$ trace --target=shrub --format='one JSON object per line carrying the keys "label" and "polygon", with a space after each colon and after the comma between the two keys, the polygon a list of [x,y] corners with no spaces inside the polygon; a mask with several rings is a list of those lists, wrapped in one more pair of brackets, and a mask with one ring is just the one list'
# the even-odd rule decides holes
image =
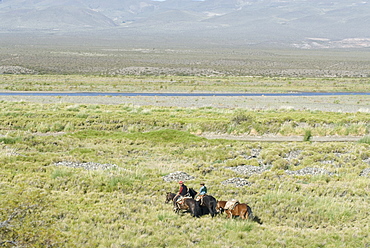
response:
{"label": "shrub", "polygon": [[312,137],[311,130],[306,130],[303,138],[303,141],[307,142],[311,140]]}
{"label": "shrub", "polygon": [[14,144],[18,142],[19,141],[21,141],[21,138],[19,137],[0,137],[0,143],[9,144]]}

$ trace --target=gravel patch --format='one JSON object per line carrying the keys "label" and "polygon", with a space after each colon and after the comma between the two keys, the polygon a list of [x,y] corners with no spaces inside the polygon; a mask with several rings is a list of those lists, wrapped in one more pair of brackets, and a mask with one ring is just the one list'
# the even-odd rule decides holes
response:
{"label": "gravel patch", "polygon": [[105,164],[90,162],[83,163],[66,161],[62,161],[54,164],[56,166],[63,166],[75,168],[82,168],[88,170],[106,170],[111,169],[118,168],[118,166],[114,164]]}
{"label": "gravel patch", "polygon": [[317,168],[308,167],[295,171],[286,170],[285,172],[289,175],[295,175],[299,176],[306,175],[328,175],[330,176],[335,174],[333,173],[321,168]]}
{"label": "gravel patch", "polygon": [[370,158],[366,158],[368,159],[364,159],[363,162],[370,164]]}
{"label": "gravel patch", "polygon": [[363,170],[360,174],[360,176],[370,177],[370,168],[367,168]]}
{"label": "gravel patch", "polygon": [[236,187],[250,186],[252,184],[246,180],[242,178],[236,177],[237,178],[232,178],[224,181],[222,182],[221,183],[221,184],[226,185],[232,184],[233,185]]}
{"label": "gravel patch", "polygon": [[0,74],[37,74],[37,72],[33,70],[19,66],[0,66]]}
{"label": "gravel patch", "polygon": [[251,148],[251,153],[250,157],[252,158],[256,158],[259,157],[260,153],[261,153],[262,149],[258,149],[254,148],[252,150]]}
{"label": "gravel patch", "polygon": [[179,181],[185,181],[194,180],[195,178],[195,177],[188,174],[184,172],[179,171],[168,174],[169,175],[163,176],[163,180],[166,182]]}
{"label": "gravel patch", "polygon": [[269,169],[268,168],[267,166],[260,166],[244,165],[240,165],[242,166],[230,167],[226,167],[226,169],[229,169],[239,174],[245,175],[249,177],[254,174],[260,174],[265,171]]}
{"label": "gravel patch", "polygon": [[302,151],[303,150],[294,150],[292,151],[288,152],[290,153],[285,154],[284,158],[289,161],[293,160],[294,159],[298,159]]}

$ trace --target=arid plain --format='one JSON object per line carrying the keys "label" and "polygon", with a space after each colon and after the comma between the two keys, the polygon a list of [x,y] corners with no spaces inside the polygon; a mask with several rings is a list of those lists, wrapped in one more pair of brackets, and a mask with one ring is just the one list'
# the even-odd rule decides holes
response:
{"label": "arid plain", "polygon": [[[369,247],[369,174],[370,170],[369,129],[369,95],[349,95],[342,96],[298,97],[157,97],[115,97],[111,96],[89,97],[55,96],[0,96],[0,131],[0,245],[7,247],[277,247]],[[105,45],[93,46],[71,44],[58,46],[39,43],[19,45],[20,40],[0,47],[0,92],[263,92],[369,92],[369,51],[319,50],[315,51],[256,49],[234,51],[229,49],[205,50],[174,48],[170,49]],[[187,213],[177,214],[172,211],[172,205],[164,203],[166,192],[178,191],[178,180],[185,180],[187,185],[198,190],[199,182],[205,182],[211,194],[219,200],[236,199],[248,203],[260,221],[234,219],[230,220],[221,214],[212,219],[209,215],[193,218]],[[272,137],[281,139],[274,141],[231,139],[242,135]],[[316,137],[345,137],[354,139],[317,142]]]}

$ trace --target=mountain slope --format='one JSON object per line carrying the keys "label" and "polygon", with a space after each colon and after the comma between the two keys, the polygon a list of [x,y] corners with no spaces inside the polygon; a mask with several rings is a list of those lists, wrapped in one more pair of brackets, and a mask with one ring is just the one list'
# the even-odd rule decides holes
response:
{"label": "mountain slope", "polygon": [[193,39],[198,38],[206,42],[229,42],[234,44],[259,43],[270,44],[274,43],[287,44],[298,44],[307,42],[307,38],[316,38],[334,40],[357,38],[370,38],[370,3],[364,0],[339,0],[335,1],[313,0],[298,0],[292,1],[270,0],[166,0],[159,1],[147,0],[58,0],[1,0],[0,5],[0,32],[31,31],[36,30],[70,32],[76,34],[87,30],[96,34],[100,32],[113,37],[124,37],[129,35],[146,36],[167,36],[176,35],[181,39]]}

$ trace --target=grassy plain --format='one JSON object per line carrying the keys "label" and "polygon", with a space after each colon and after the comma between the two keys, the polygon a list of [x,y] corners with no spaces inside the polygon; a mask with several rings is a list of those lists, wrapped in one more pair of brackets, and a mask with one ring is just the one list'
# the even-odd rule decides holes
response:
{"label": "grassy plain", "polygon": [[59,91],[63,92],[68,91],[105,92],[202,92],[207,92],[260,93],[312,92],[368,92],[370,83],[369,78],[305,78],[275,77],[215,76],[211,77],[189,76],[178,76],[174,75],[170,76],[122,76],[62,75],[0,75],[0,91]]}
{"label": "grassy plain", "polygon": [[[280,247],[365,247],[369,245],[368,207],[369,177],[359,175],[369,166],[370,151],[368,142],[302,142],[252,142],[218,139],[210,140],[193,135],[208,132],[241,134],[250,133],[288,135],[305,135],[308,129],[312,135],[358,135],[366,137],[369,133],[368,113],[341,113],[288,110],[272,111],[251,111],[240,109],[157,107],[126,104],[106,105],[62,103],[45,104],[39,103],[2,101],[0,148],[1,170],[1,190],[0,225],[2,246],[47,247]],[[250,221],[228,220],[223,216],[194,219],[187,214],[179,215],[172,212],[172,207],[163,203],[166,191],[177,191],[177,182],[165,182],[162,177],[176,171],[182,171],[194,176],[194,180],[187,181],[188,186],[196,188],[202,180],[206,182],[212,195],[221,200],[238,199],[243,202],[248,202],[257,216],[263,221],[262,225]],[[61,162],[113,164],[118,166],[107,170],[89,170],[56,165]],[[268,166],[270,170],[250,176],[237,174],[226,167],[240,165]],[[293,176],[286,174],[285,170],[299,170],[308,167],[323,168],[335,174]],[[236,177],[247,179],[252,185],[241,187],[221,184],[226,180]],[[299,150],[300,155],[288,160],[288,154]],[[252,150],[260,150],[259,156],[251,158]]]}
{"label": "grassy plain", "polygon": [[[171,107],[136,105],[131,103],[95,104],[93,99],[79,103],[62,101],[43,104],[39,99],[35,101],[0,101],[0,246],[5,247],[368,247],[370,243],[369,208],[370,177],[365,172],[369,167],[369,111],[341,112],[283,108],[277,109],[218,108],[213,106]],[[231,92],[354,91],[367,92],[369,88],[369,77],[351,77],[360,73],[367,54],[354,52],[344,64],[333,51],[326,61],[318,53],[309,58],[304,51],[297,59],[297,53],[243,53],[254,63],[243,71],[248,61],[238,53],[228,53],[227,59],[216,61],[213,53],[202,52],[202,59],[195,60],[192,52],[184,54],[172,51],[108,49],[77,50],[39,49],[14,52],[12,47],[1,47],[2,66],[18,65],[37,71],[36,75],[0,75],[0,91],[11,91],[194,92]],[[162,177],[177,171],[183,171],[196,178],[185,182],[197,190],[200,182],[206,183],[212,195],[221,200],[235,199],[249,203],[255,215],[261,219],[262,225],[252,221],[228,220],[224,216],[193,218],[188,214],[174,214],[171,206],[164,203],[166,191],[177,191],[177,181],[165,182]],[[173,75],[112,75],[105,70],[114,66],[117,72],[131,61],[137,66],[177,66],[181,69]],[[239,140],[209,139],[197,136],[203,133],[246,135],[302,136],[302,142],[248,142]],[[209,76],[181,75],[193,67],[208,67],[230,72],[236,68],[243,75],[229,74]],[[310,136],[362,136],[361,142],[311,142]],[[267,170],[253,175],[240,174],[228,168],[242,165],[266,166]],[[322,168],[333,174],[291,175],[286,171],[298,171],[307,168]],[[318,65],[331,66],[336,77],[314,77]],[[232,178],[240,178],[248,181],[250,185],[241,187],[222,183]],[[81,166],[73,167],[64,165],[87,165],[91,163],[112,166],[93,168]],[[362,98],[353,104],[368,106],[368,98]],[[258,77],[245,76],[255,68]],[[287,72],[283,78],[275,72]],[[343,100],[339,99],[333,105],[341,104]]]}

